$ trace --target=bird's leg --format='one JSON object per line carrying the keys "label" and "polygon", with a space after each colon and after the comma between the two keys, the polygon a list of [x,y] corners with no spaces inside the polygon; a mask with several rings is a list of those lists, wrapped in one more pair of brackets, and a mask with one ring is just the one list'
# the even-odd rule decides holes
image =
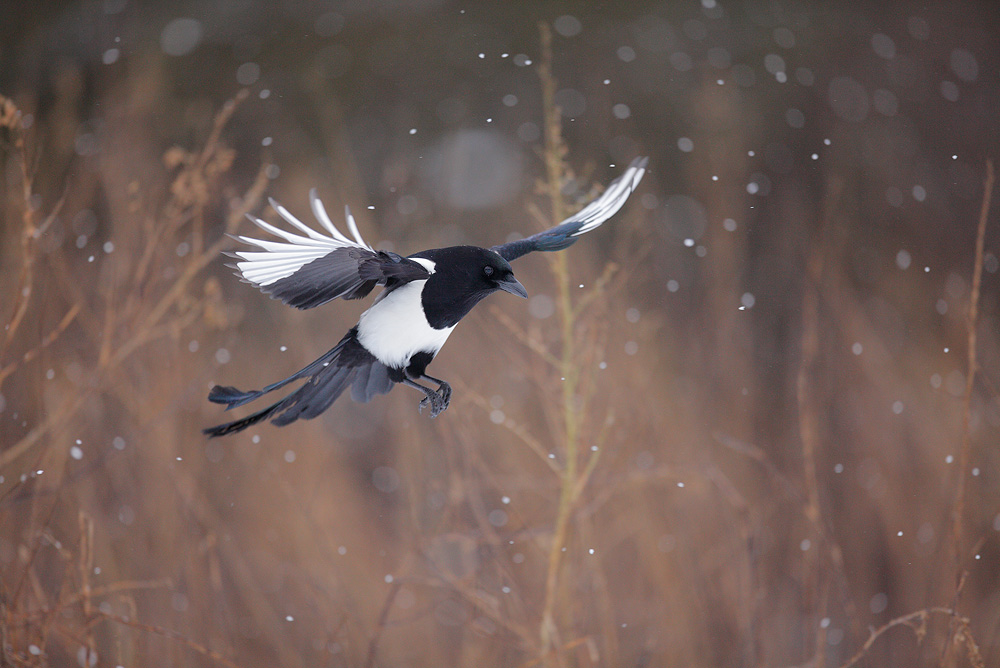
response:
{"label": "bird's leg", "polygon": [[438,393],[440,396],[443,403],[442,411],[449,406],[452,393],[452,389],[448,383],[442,380],[424,374],[419,378],[422,380],[428,380],[437,384],[438,386]]}
{"label": "bird's leg", "polygon": [[413,381],[408,378],[404,378],[403,383],[424,393],[425,397],[418,405],[418,411],[422,412],[422,409],[429,404],[431,408],[430,418],[434,418],[447,408],[448,402],[436,391]]}

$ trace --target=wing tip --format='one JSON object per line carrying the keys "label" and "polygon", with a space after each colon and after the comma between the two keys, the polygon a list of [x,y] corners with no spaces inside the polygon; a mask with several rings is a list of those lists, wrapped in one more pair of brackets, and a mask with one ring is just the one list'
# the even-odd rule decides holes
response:
{"label": "wing tip", "polygon": [[623,175],[630,175],[629,178],[630,183],[629,194],[637,188],[644,175],[649,163],[649,156],[638,156],[632,160]]}

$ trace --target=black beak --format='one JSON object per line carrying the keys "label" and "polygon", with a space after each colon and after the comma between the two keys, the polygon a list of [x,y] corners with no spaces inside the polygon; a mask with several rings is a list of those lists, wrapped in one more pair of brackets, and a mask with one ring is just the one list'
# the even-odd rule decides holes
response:
{"label": "black beak", "polygon": [[519,296],[526,299],[529,295],[523,285],[512,275],[504,279],[497,281],[497,287],[502,290],[511,294]]}

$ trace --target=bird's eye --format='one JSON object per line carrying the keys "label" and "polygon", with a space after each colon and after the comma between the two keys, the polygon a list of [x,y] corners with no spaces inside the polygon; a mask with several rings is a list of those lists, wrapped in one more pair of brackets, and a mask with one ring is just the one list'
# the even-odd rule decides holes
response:
{"label": "bird's eye", "polygon": [[488,265],[484,267],[484,273],[487,277],[492,276],[494,272],[494,267]]}

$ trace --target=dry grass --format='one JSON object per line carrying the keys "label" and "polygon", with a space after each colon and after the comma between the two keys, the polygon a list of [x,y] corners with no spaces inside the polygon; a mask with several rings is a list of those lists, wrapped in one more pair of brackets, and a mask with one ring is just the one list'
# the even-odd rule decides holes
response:
{"label": "dry grass", "polygon": [[[711,232],[705,242],[719,253],[700,266],[691,308],[680,318],[655,277],[659,240],[634,202],[609,226],[567,252],[523,262],[517,272],[534,293],[553,294],[554,317],[540,320],[501,299],[483,305],[455,334],[435,368],[457,386],[453,407],[434,423],[416,415],[414,397],[398,392],[368,406],[338,405],[321,420],[207,443],[199,431],[220,417],[203,399],[212,381],[253,386],[297,368],[335,340],[356,315],[347,307],[302,315],[269,303],[225,274],[218,256],[248,211],[260,211],[270,166],[231,148],[234,118],[258,101],[242,93],[190,132],[190,147],[163,147],[143,133],[157,119],[142,88],[117,101],[126,109],[97,158],[81,158],[54,142],[73,120],[39,117],[33,99],[0,99],[1,322],[0,357],[0,636],[3,665],[214,666],[732,666],[995,665],[1000,656],[995,467],[996,333],[983,272],[993,179],[987,178],[976,246],[970,249],[964,320],[938,332],[922,327],[906,296],[928,291],[924,276],[877,284],[881,302],[858,286],[850,271],[857,185],[831,169],[822,201],[786,255],[803,270],[787,312],[739,311],[740,267],[751,251],[746,233]],[[560,122],[548,29],[543,26],[541,184],[523,206],[542,229],[572,209],[565,186],[574,179]],[[959,394],[928,386],[927,377],[949,367],[939,351],[961,333],[969,343]],[[774,334],[769,316],[787,325],[787,356],[763,358]],[[81,163],[61,180],[46,174],[46,163]],[[906,412],[894,416],[887,407],[903,396]],[[656,169],[641,187],[657,192]]]}

